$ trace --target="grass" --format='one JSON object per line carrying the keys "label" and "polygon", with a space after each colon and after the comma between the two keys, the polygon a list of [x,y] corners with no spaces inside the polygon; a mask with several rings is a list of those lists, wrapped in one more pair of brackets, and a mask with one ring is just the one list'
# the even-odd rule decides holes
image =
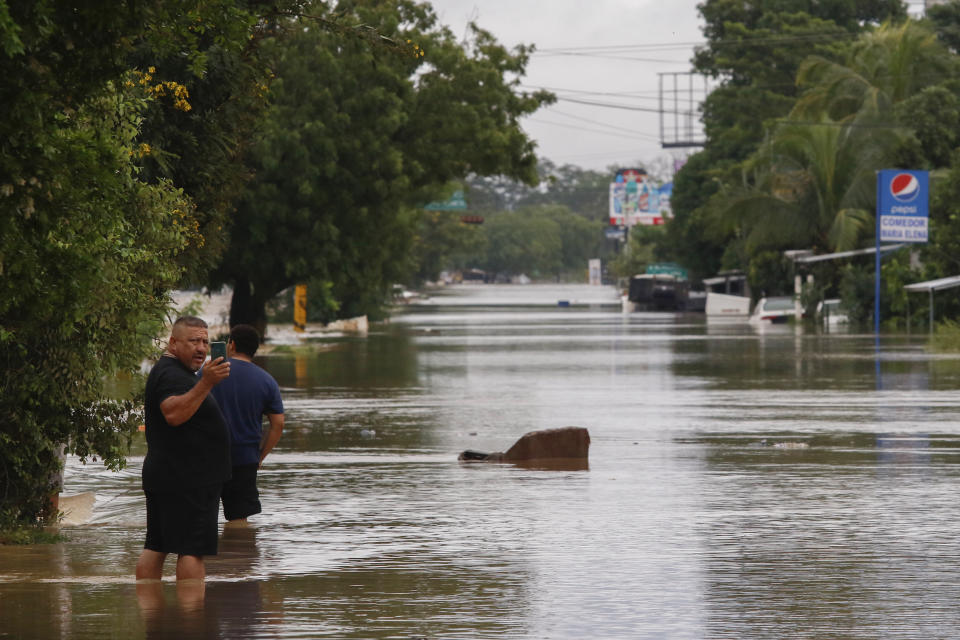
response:
{"label": "grass", "polygon": [[66,540],[65,536],[59,532],[39,526],[16,526],[3,529],[0,529],[0,545],[19,545],[42,544],[52,544],[62,542]]}

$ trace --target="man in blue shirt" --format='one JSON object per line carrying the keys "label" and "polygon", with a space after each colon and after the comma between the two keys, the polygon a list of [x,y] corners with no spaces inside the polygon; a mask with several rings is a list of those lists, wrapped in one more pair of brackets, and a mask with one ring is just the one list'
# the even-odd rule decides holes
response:
{"label": "man in blue shirt", "polygon": [[[232,479],[224,484],[221,499],[225,518],[231,523],[245,523],[247,518],[262,511],[257,485],[257,472],[263,461],[280,439],[284,424],[284,411],[279,386],[271,376],[252,361],[260,343],[259,336],[255,328],[249,325],[238,325],[232,328],[227,346],[227,353],[230,364],[230,377],[214,387],[212,393],[224,415],[231,437]],[[269,428],[264,437],[262,422],[263,415],[268,418]]]}

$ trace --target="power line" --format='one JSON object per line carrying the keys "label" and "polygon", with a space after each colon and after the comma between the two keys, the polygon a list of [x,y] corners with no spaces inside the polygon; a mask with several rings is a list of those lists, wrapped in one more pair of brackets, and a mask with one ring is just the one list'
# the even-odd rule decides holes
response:
{"label": "power line", "polygon": [[526,85],[520,85],[521,88],[530,90],[531,89],[578,94],[605,96],[650,99],[657,99],[659,95],[657,91],[612,92],[591,91],[587,90],[549,87]]}
{"label": "power line", "polygon": [[[653,113],[661,113],[661,109],[626,105],[607,103],[569,98],[557,97],[558,101],[570,102],[574,103],[606,108]],[[686,112],[682,112],[681,115],[695,115],[692,113]]]}
{"label": "power line", "polygon": [[700,45],[706,44],[706,41],[696,41],[698,42],[675,43],[647,44],[596,45],[591,46],[571,47],[560,47],[539,49],[534,52],[536,54],[549,54],[573,52],[600,51],[616,52],[617,51],[664,51],[680,49]]}
{"label": "power line", "polygon": [[548,107],[547,109],[549,113],[559,115],[573,119],[609,128],[621,132],[635,133],[642,136],[655,137],[640,131],[622,128],[616,125],[612,125],[594,120],[558,111],[555,109]]}
{"label": "power line", "polygon": [[659,52],[708,46],[713,47],[736,46],[747,46],[788,43],[793,42],[808,42],[814,40],[831,40],[854,39],[860,37],[862,33],[839,29],[835,30],[791,36],[782,36],[774,35],[749,38],[733,38],[708,41],[707,40],[678,43],[609,45],[555,48],[535,50],[532,55],[554,55],[578,53],[582,54],[601,53]]}
{"label": "power line", "polygon": [[646,142],[658,142],[658,138],[654,136],[634,135],[627,133],[619,133],[610,131],[606,131],[577,126],[564,123],[553,122],[545,120],[533,118],[529,118],[530,122],[555,126],[586,132],[596,134],[614,136],[622,139],[624,138],[640,140]]}
{"label": "power line", "polygon": [[669,60],[654,58],[649,58],[626,56],[621,56],[606,54],[576,53],[570,52],[568,53],[561,53],[551,54],[550,57],[557,56],[592,58],[623,61],[640,62],[663,64],[689,64],[689,59],[679,60]]}

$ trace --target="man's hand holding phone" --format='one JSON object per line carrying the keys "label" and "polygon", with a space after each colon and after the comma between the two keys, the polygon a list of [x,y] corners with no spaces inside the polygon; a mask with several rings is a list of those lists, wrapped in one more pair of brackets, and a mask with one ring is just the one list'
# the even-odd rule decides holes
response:
{"label": "man's hand holding phone", "polygon": [[230,368],[230,364],[226,357],[226,342],[210,342],[210,361],[206,363],[202,370],[202,377],[213,385],[217,384],[229,376]]}
{"label": "man's hand holding phone", "polygon": [[226,343],[221,341],[215,341],[210,343],[210,352],[211,362],[216,360],[217,358],[221,358],[226,359],[227,354],[226,349]]}

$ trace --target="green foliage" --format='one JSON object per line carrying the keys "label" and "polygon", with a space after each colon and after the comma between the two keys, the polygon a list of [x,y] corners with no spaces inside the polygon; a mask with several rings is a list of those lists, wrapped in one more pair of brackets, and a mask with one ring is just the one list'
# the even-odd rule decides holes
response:
{"label": "green foliage", "polygon": [[[726,251],[727,246],[753,233],[752,221],[740,220],[741,224],[713,224],[714,195],[722,185],[735,190],[743,186],[742,162],[757,150],[766,137],[766,127],[791,112],[800,93],[795,79],[801,64],[813,52],[825,60],[843,60],[842,44],[850,42],[861,31],[888,18],[905,18],[905,7],[896,0],[843,0],[814,3],[803,0],[708,0],[699,5],[707,44],[695,53],[696,70],[722,80],[704,103],[704,125],[708,140],[704,149],[690,158],[675,179],[673,205],[675,217],[669,227],[666,241],[674,259],[688,266],[693,277],[711,276],[721,268],[745,268],[750,253],[778,243],[772,237],[752,237],[749,249],[742,244],[734,251]],[[771,220],[760,236],[783,231]],[[787,248],[797,248],[796,240],[783,241]],[[737,258],[739,265],[723,261]],[[778,222],[787,216],[781,211]]]}
{"label": "green foliage", "polygon": [[[329,323],[339,317],[339,304],[334,297],[332,291],[332,283],[323,281],[317,278],[313,278],[306,282],[307,290],[307,307],[306,314],[308,322]],[[294,319],[294,286],[276,295],[269,303],[267,309],[267,320],[272,323],[292,323]]]}
{"label": "green foliage", "polygon": [[166,178],[183,188],[195,204],[194,218],[204,241],[202,249],[184,253],[179,260],[185,268],[185,285],[204,282],[208,271],[217,265],[224,251],[237,198],[250,174],[242,155],[258,127],[267,105],[271,71],[260,54],[260,42],[276,29],[272,21],[277,13],[294,9],[301,3],[294,0],[269,0],[265,2],[239,2],[235,0],[191,2],[165,26],[163,46],[150,41],[142,42],[130,56],[130,64],[141,72],[157,99],[150,102],[139,139],[150,149],[140,160],[147,180]]}
{"label": "green foliage", "polygon": [[505,275],[525,274],[533,278],[543,278],[557,273],[561,267],[560,257],[562,248],[561,232],[559,224],[545,216],[531,215],[527,212],[503,212],[489,218],[484,227],[487,243],[486,257],[483,267],[491,273]]}
{"label": "green foliage", "polygon": [[[922,276],[911,268],[909,253],[903,249],[892,255],[886,254],[881,265],[881,276],[880,313],[883,326],[890,328],[906,326],[908,310],[911,315],[910,321],[912,326],[923,326],[927,324],[925,302],[915,295],[910,300],[911,295],[904,289],[904,285],[921,280]],[[842,271],[839,286],[839,294],[851,323],[862,325],[866,325],[872,322],[875,306],[875,267],[872,261],[868,264],[848,264]]]}
{"label": "green foliage", "polygon": [[56,450],[63,442],[82,457],[98,455],[112,468],[122,467],[127,446],[139,420],[134,399],[115,401],[103,397],[104,379],[124,370],[133,371],[153,349],[151,339],[158,334],[168,303],[167,293],[181,275],[175,259],[191,239],[190,229],[181,224],[190,205],[181,192],[165,182],[150,186],[138,180],[130,162],[136,118],[136,100],[108,88],[102,95],[92,96],[70,117],[52,118],[43,128],[30,131],[44,154],[21,158],[20,173],[0,187],[4,233],[0,238],[0,399],[3,428],[0,434],[0,486],[0,525],[29,520],[43,512],[51,486],[36,479],[49,477],[57,465]]}
{"label": "green foliage", "polygon": [[363,1],[338,5],[336,15],[325,3],[314,3],[307,12],[331,23],[364,25],[394,42],[410,42],[407,54],[342,35],[311,19],[290,23],[264,42],[263,53],[276,77],[271,86],[271,106],[259,136],[252,142],[246,161],[255,174],[238,203],[228,251],[210,284],[231,283],[235,288],[230,320],[264,326],[264,303],[291,284],[312,279],[332,284],[330,291],[342,317],[375,313],[383,304],[392,285],[418,270],[412,251],[420,218],[417,208],[452,181],[468,175],[500,173],[531,182],[536,181],[534,147],[519,127],[519,119],[550,99],[548,93],[524,94],[516,90],[530,53],[525,47],[508,52],[487,33],[473,28],[471,40],[461,43],[447,29],[438,27],[431,7],[407,0]]}
{"label": "green foliage", "polygon": [[937,323],[933,334],[930,339],[928,346],[929,350],[936,353],[955,353],[960,352],[960,322],[948,319]]}
{"label": "green foliage", "polygon": [[790,262],[779,251],[764,251],[758,253],[751,258],[747,272],[748,283],[750,288],[754,293],[756,297],[792,295],[793,291],[793,275]]}
{"label": "green foliage", "polygon": [[441,211],[425,211],[420,217],[419,225],[411,255],[416,256],[418,261],[414,278],[417,283],[437,280],[442,270],[461,270],[475,266],[471,262],[472,257],[485,254],[486,237],[481,226],[461,223],[457,212]]}
{"label": "green foliage", "polygon": [[536,205],[522,208],[516,211],[501,211],[489,215],[479,231],[482,235],[475,244],[475,252],[464,261],[464,266],[479,266],[496,276],[507,277],[523,274],[535,279],[582,280],[589,259],[600,257],[604,241],[603,230],[605,225],[598,221],[588,220],[559,205]]}
{"label": "green foliage", "polygon": [[925,9],[925,16],[932,24],[939,40],[945,44],[954,53],[960,53],[960,4],[954,0],[940,4],[932,4]]}
{"label": "green foliage", "polygon": [[960,273],[960,151],[955,151],[952,156],[949,170],[934,174],[931,186],[932,196],[930,202],[930,242],[923,247],[922,256],[928,267],[927,277],[933,278],[950,276]]}
{"label": "green foliage", "polygon": [[[909,254],[906,250],[899,250],[892,255],[888,254],[884,256],[881,266],[882,283],[881,296],[881,319],[885,327],[905,326],[909,306],[908,296],[913,295],[915,308],[918,301],[915,295],[908,292],[903,288],[908,284],[919,281],[923,279],[911,268]],[[922,320],[920,324],[927,325],[926,320]]]}
{"label": "green foliage", "polygon": [[748,174],[742,187],[725,191],[712,201],[721,224],[744,234],[749,252],[772,248],[811,248],[818,251],[843,251],[858,248],[873,235],[873,211],[875,199],[876,170],[884,166],[904,136],[899,130],[884,125],[873,113],[864,112],[849,121],[835,122],[824,116],[816,122],[787,120],[775,129],[770,138],[745,165]]}
{"label": "green foliage", "polygon": [[0,0],[0,101],[5,107],[0,125],[0,315],[0,529],[34,525],[38,517],[54,517],[47,511],[50,493],[56,489],[59,449],[64,445],[83,459],[97,457],[113,470],[121,467],[140,418],[141,397],[114,397],[106,386],[120,374],[138,375],[140,363],[157,350],[154,343],[169,308],[168,291],[179,282],[188,254],[203,251],[204,239],[193,202],[176,183],[143,169],[151,148],[142,136],[146,114],[156,115],[155,104],[170,99],[146,80],[149,69],[128,70],[135,55],[158,59],[177,58],[195,74],[205,73],[210,56],[204,47],[229,48],[227,42],[246,44],[250,16],[238,2],[108,2],[64,3],[51,0],[11,3]]}
{"label": "green foliage", "polygon": [[866,33],[849,45],[841,62],[813,55],[804,62],[798,75],[798,82],[809,87],[794,110],[798,114],[828,114],[831,119],[839,120],[863,110],[886,114],[892,106],[916,94],[926,87],[937,84],[950,77],[955,71],[957,64],[929,28],[912,20],[899,23],[886,23],[874,31]]}
{"label": "green foliage", "polygon": [[662,242],[665,231],[664,227],[653,227],[637,226],[630,229],[629,242],[629,247],[614,258],[609,268],[612,275],[618,279],[628,279],[634,275],[645,273],[647,266],[657,260],[656,252],[658,243]]}
{"label": "green foliage", "polygon": [[0,545],[52,544],[62,542],[66,539],[63,535],[57,532],[49,530],[39,525],[25,525],[13,524],[12,526],[0,528]]}
{"label": "green foliage", "polygon": [[951,82],[936,86],[923,88],[920,92],[901,101],[894,106],[894,113],[897,122],[905,128],[909,127],[914,133],[896,153],[895,165],[920,169],[950,166],[952,153],[960,144],[960,86]]}
{"label": "green foliage", "polygon": [[850,264],[843,269],[839,285],[840,297],[846,310],[848,318],[851,324],[860,325],[866,325],[873,316],[875,293],[875,280],[873,270],[862,266]]}
{"label": "green foliage", "polygon": [[717,160],[714,151],[704,151],[691,156],[676,176],[674,182],[674,192],[671,202],[675,217],[667,224],[663,244],[668,254],[673,260],[686,266],[692,279],[700,279],[714,275],[722,268],[740,268],[745,261],[739,261],[723,266],[722,261],[727,248],[734,244],[734,234],[730,232],[719,233],[711,227],[712,211],[705,205],[718,190],[723,169],[723,163]]}

